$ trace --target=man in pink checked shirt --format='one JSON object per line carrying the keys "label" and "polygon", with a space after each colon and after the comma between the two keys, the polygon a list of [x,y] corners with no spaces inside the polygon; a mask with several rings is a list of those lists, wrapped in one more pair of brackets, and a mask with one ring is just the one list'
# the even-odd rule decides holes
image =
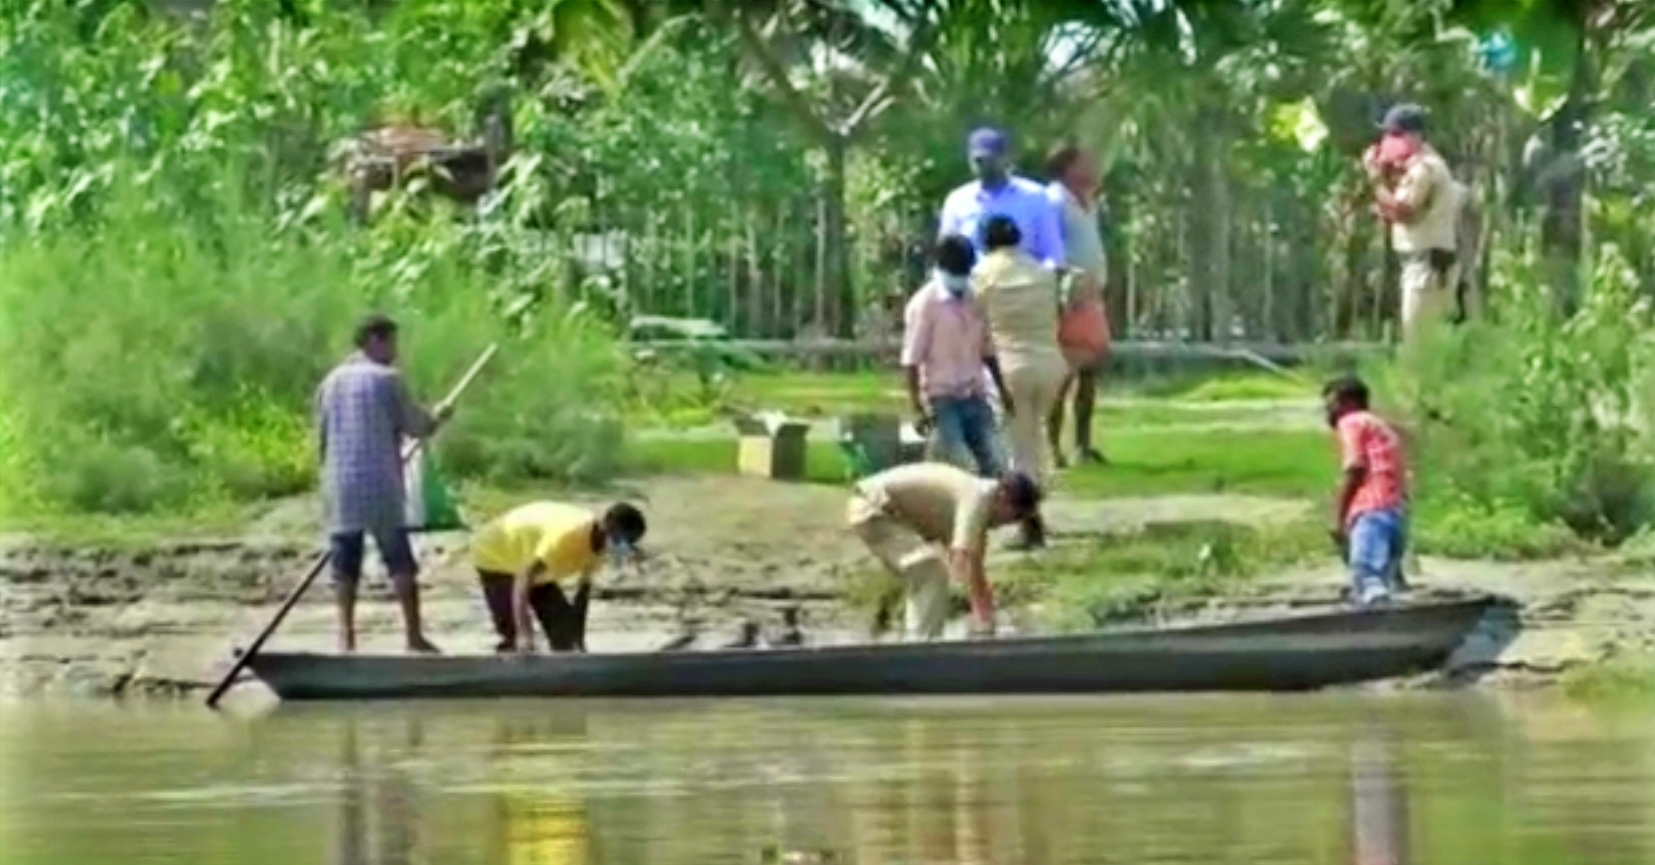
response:
{"label": "man in pink checked shirt", "polygon": [[999,477],[1002,467],[997,448],[995,413],[988,402],[983,373],[985,366],[1009,416],[1015,409],[1006,390],[984,314],[970,294],[970,274],[977,258],[970,239],[957,234],[944,237],[936,246],[934,276],[914,294],[905,308],[902,358],[909,396],[922,432],[931,432],[933,453],[948,459],[962,449],[970,454],[981,477]]}

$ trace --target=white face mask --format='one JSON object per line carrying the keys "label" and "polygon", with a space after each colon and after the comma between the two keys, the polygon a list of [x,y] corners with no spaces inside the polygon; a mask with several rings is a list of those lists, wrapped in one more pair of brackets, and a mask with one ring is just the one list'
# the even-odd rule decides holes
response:
{"label": "white face mask", "polygon": [[605,553],[611,565],[617,568],[633,558],[635,548],[627,540],[614,536],[609,536],[605,545]]}
{"label": "white face mask", "polygon": [[970,277],[966,275],[957,275],[938,270],[937,276],[942,286],[949,295],[955,298],[963,298],[970,292]]}

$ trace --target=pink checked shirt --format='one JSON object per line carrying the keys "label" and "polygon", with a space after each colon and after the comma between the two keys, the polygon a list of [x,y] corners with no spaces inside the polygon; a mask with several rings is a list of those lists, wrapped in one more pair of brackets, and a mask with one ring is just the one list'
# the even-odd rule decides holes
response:
{"label": "pink checked shirt", "polygon": [[926,284],[914,294],[905,308],[901,365],[918,367],[923,393],[930,398],[981,396],[984,392],[983,359],[994,354],[986,320],[975,300],[969,297],[955,300],[935,281]]}

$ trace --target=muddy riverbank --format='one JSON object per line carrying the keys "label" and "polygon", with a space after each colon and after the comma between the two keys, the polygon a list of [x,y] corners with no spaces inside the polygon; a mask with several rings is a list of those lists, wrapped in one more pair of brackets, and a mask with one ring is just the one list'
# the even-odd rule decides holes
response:
{"label": "muddy riverbank", "polygon": [[[281,505],[240,537],[97,549],[45,544],[14,536],[0,548],[0,697],[63,693],[94,695],[184,693],[211,681],[236,646],[250,638],[313,558],[316,549],[308,502]],[[606,579],[597,591],[588,643],[594,651],[651,648],[689,627],[703,633],[697,645],[712,648],[731,637],[743,618],[775,629],[784,608],[798,607],[809,640],[826,643],[866,639],[869,616],[846,602],[846,586],[873,566],[842,526],[843,493],[838,489],[718,477],[652,479],[635,490],[652,517],[649,545],[656,553],[643,570]],[[1493,622],[1454,659],[1448,680],[1499,685],[1545,683],[1573,667],[1655,647],[1655,579],[1603,561],[1502,564],[1426,559],[1413,581],[1419,596],[1491,591],[1515,602],[1516,617]],[[1067,537],[1130,531],[1147,523],[1218,520],[1265,522],[1299,519],[1306,505],[1290,501],[1229,496],[1172,496],[1143,499],[1081,500],[1059,496],[1051,501],[1050,520],[1058,545]],[[485,651],[493,641],[464,558],[464,536],[429,536],[420,540],[428,624],[435,640],[448,651]],[[1157,622],[1209,621],[1338,603],[1344,577],[1330,564],[1248,581],[1218,598],[1157,603],[1142,613]],[[292,614],[271,646],[325,650],[333,645],[333,615],[324,579]],[[360,615],[365,649],[397,649],[399,619],[380,575],[371,571]],[[1013,628],[1038,630],[1042,610],[1008,609]],[[1439,676],[1408,685],[1438,684]]]}

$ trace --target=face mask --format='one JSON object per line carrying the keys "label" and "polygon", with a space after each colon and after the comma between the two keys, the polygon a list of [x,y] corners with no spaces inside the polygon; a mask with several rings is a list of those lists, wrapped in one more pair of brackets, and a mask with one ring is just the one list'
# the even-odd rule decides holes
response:
{"label": "face mask", "polygon": [[939,271],[938,275],[940,282],[949,295],[957,299],[965,296],[970,291],[970,276],[952,274]]}
{"label": "face mask", "polygon": [[611,565],[620,566],[632,558],[636,548],[628,540],[615,536],[608,536],[605,545],[605,554]]}

